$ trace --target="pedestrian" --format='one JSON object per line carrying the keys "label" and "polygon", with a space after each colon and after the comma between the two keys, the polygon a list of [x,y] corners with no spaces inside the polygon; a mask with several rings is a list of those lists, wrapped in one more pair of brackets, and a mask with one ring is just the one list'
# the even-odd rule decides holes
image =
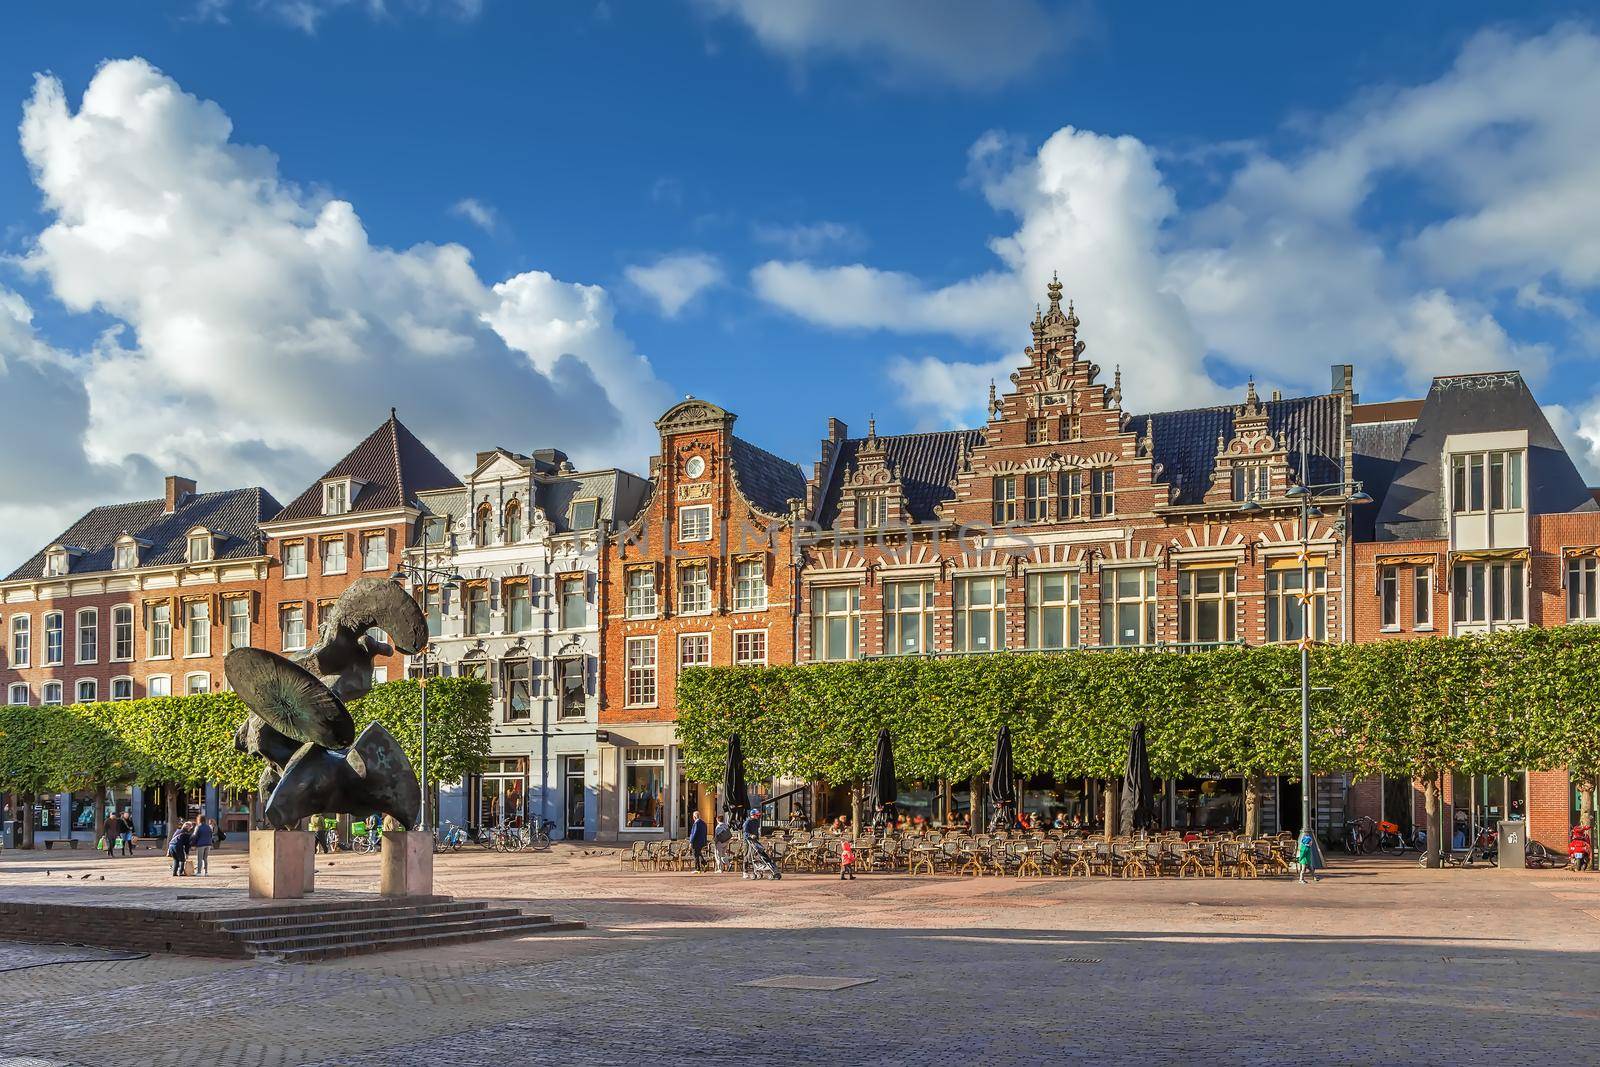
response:
{"label": "pedestrian", "polygon": [[193,830],[192,845],[195,855],[194,875],[199,876],[208,875],[208,856],[215,839],[215,834],[208,818],[201,816]]}
{"label": "pedestrian", "polygon": [[841,842],[841,867],[840,880],[855,880],[855,852],[853,842],[847,838]]}
{"label": "pedestrian", "polygon": [[330,853],[328,841],[328,817],[321,815],[312,815],[311,820],[311,827],[314,832],[315,847],[317,851],[324,853]]}
{"label": "pedestrian", "polygon": [[113,812],[105,821],[103,829],[102,839],[107,857],[114,857],[124,831],[121,819],[117,813]]}
{"label": "pedestrian", "polygon": [[135,829],[131,809],[127,809],[121,815],[121,820],[123,827],[123,832],[121,842],[125,855],[132,855],[134,848]]}
{"label": "pedestrian", "polygon": [[688,839],[693,855],[694,873],[701,873],[703,868],[703,857],[708,838],[708,829],[700,812],[696,810],[689,828]]}
{"label": "pedestrian", "polygon": [[1316,868],[1316,846],[1313,834],[1309,828],[1302,832],[1299,841],[1297,860],[1299,868],[1299,883],[1306,883],[1308,872],[1312,882],[1317,881]]}
{"label": "pedestrian", "polygon": [[732,833],[727,812],[722,812],[719,816],[712,837],[712,845],[713,857],[717,873],[724,873],[729,859],[725,846],[732,840]]}
{"label": "pedestrian", "polygon": [[184,870],[190,839],[191,824],[185,823],[176,828],[168,841],[167,854],[173,861],[173,868],[172,873],[174,877],[184,875]]}

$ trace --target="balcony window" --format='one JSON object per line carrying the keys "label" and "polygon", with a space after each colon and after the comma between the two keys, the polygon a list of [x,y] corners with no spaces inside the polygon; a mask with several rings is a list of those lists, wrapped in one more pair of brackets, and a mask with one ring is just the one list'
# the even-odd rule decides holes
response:
{"label": "balcony window", "polygon": [[824,661],[858,659],[860,643],[859,586],[833,586],[813,589],[811,596],[813,647],[813,659]]}
{"label": "balcony window", "polygon": [[898,581],[885,583],[883,587],[884,605],[884,628],[883,651],[884,655],[916,655],[932,652],[935,646],[934,633],[934,599],[935,583],[931,581]]}
{"label": "balcony window", "polygon": [[1004,578],[1000,576],[957,577],[954,584],[954,620],[953,649],[959,652],[990,652],[1005,648],[1005,594]]}
{"label": "balcony window", "polygon": [[1080,577],[1077,571],[1029,572],[1025,580],[1027,648],[1039,650],[1051,650],[1077,647],[1080,642]]}

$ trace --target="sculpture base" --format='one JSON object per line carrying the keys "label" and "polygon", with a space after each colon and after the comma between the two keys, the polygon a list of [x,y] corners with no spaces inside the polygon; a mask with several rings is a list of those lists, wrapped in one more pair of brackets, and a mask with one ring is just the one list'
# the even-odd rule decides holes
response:
{"label": "sculpture base", "polygon": [[249,896],[258,899],[289,899],[300,898],[312,891],[314,884],[314,834],[307,831],[253,830],[250,834],[249,877]]}
{"label": "sculpture base", "polygon": [[406,897],[429,896],[433,895],[433,833],[424,831],[385,830],[382,835],[380,897]]}

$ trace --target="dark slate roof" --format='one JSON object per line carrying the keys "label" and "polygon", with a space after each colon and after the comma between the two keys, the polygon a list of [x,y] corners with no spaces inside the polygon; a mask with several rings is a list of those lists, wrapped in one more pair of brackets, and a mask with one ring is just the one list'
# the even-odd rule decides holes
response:
{"label": "dark slate roof", "polygon": [[1584,481],[1519,372],[1505,371],[1435,378],[1397,464],[1377,515],[1375,537],[1379,541],[1447,538],[1442,466],[1445,443],[1449,435],[1526,429],[1528,436],[1527,502],[1530,514],[1600,510]]}
{"label": "dark slate roof", "polygon": [[[1231,405],[1130,416],[1130,429],[1142,438],[1154,427],[1154,458],[1162,467],[1161,480],[1174,487],[1174,504],[1201,503],[1211,483],[1219,437],[1226,441],[1232,438],[1236,407]],[[1267,429],[1275,438],[1284,435],[1298,475],[1298,453],[1303,440],[1308,452],[1307,480],[1313,484],[1341,481],[1342,432],[1341,427],[1342,396],[1336,394],[1262,401],[1268,415]]]}
{"label": "dark slate roof", "polygon": [[[259,523],[279,511],[281,504],[265,489],[254,487],[187,496],[181,499],[173,514],[163,514],[165,498],[95,507],[67,529],[52,543],[83,549],[83,554],[70,556],[68,574],[73,575],[112,571],[115,542],[125,532],[148,544],[140,546],[140,566],[160,566],[184,563],[187,555],[187,533],[195,527],[205,527],[218,534],[214,558],[224,560],[259,555],[262,549]],[[41,549],[6,580],[43,578],[46,549]]]}
{"label": "dark slate roof", "polygon": [[789,508],[788,500],[805,498],[806,480],[800,467],[736,436],[731,436],[731,457],[734,481],[747,501],[762,512],[778,516],[787,515]]}
{"label": "dark slate roof", "polygon": [[1372,504],[1352,508],[1352,537],[1358,541],[1371,541],[1375,538],[1376,523],[1399,462],[1415,426],[1415,419],[1399,419],[1388,421],[1358,423],[1352,427],[1353,447],[1353,476],[1373,499]]}
{"label": "dark slate roof", "polygon": [[[884,449],[885,459],[902,482],[912,522],[933,522],[935,507],[955,495],[951,485],[957,473],[963,438],[969,453],[981,443],[982,431],[969,429],[874,437]],[[841,450],[817,520],[822,527],[829,528],[837,522],[843,482],[856,470],[858,453],[865,438],[850,438],[840,443]]]}
{"label": "dark slate roof", "polygon": [[391,417],[280,512],[273,521],[294,520],[316,517],[322,514],[322,482],[327,479],[347,476],[366,483],[350,503],[350,512],[356,513],[394,508],[414,503],[418,492],[460,486],[459,479],[391,413]]}

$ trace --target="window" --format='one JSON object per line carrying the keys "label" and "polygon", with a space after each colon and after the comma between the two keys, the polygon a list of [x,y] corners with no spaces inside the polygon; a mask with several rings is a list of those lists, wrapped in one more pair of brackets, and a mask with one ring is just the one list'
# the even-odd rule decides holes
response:
{"label": "window", "polygon": [[338,515],[346,513],[349,509],[349,481],[331,481],[324,484],[323,489],[323,515]]}
{"label": "window", "polygon": [[302,604],[283,607],[281,617],[281,642],[283,651],[297,651],[306,648],[306,625],[305,608]]}
{"label": "window", "polygon": [[1080,416],[1076,411],[1063,414],[1060,418],[1060,425],[1059,429],[1061,441],[1075,441],[1081,439],[1081,421]]}
{"label": "window", "polygon": [[209,674],[196,672],[187,675],[185,681],[185,695],[198,695],[210,693],[210,678]]}
{"label": "window", "polygon": [[29,690],[26,683],[14,683],[9,686],[8,697],[8,703],[12,705],[27,705],[29,701]]}
{"label": "window", "polygon": [[678,518],[678,541],[683,542],[707,541],[711,539],[712,510],[709,505],[679,507]]}
{"label": "window", "polygon": [[532,667],[531,660],[524,658],[507,659],[503,664],[505,701],[504,716],[505,722],[524,722],[532,719]]}
{"label": "window", "polygon": [[131,569],[138,566],[138,546],[131,542],[124,542],[115,546],[114,555],[114,569],[121,570]]}
{"label": "window", "polygon": [[192,563],[209,561],[212,557],[213,536],[208,532],[197,532],[188,536],[188,561]]}
{"label": "window", "polygon": [[765,630],[735,632],[734,637],[734,665],[739,666],[764,666],[767,662],[767,634]]}
{"label": "window", "polygon": [[481,635],[489,632],[491,615],[488,583],[480,580],[465,587],[467,625],[466,630],[469,635]]}
{"label": "window", "polygon": [[148,697],[167,697],[171,695],[171,680],[169,676],[163,675],[157,675],[147,678],[146,691]]}
{"label": "window", "polygon": [[1267,499],[1270,495],[1270,469],[1267,464],[1236,464],[1232,469],[1232,499],[1237,502],[1256,501]]}
{"label": "window", "polygon": [[133,699],[133,678],[124,676],[112,679],[110,699],[114,701],[125,701]]}
{"label": "window", "polygon": [[883,654],[888,655],[914,655],[932,652],[934,648],[934,581],[898,581],[885,583],[883,589],[885,621],[884,625]]}
{"label": "window", "polygon": [[1268,570],[1266,578],[1266,641],[1271,642],[1296,642],[1306,636],[1305,612],[1308,608],[1312,624],[1310,634],[1313,640],[1324,643],[1327,639],[1326,602],[1326,567],[1318,566],[1309,568],[1309,596],[1302,601],[1303,586],[1301,568],[1297,565]]}
{"label": "window", "polygon": [[523,536],[522,510],[519,503],[514,500],[506,504],[504,511],[504,523],[505,533],[504,540],[508,543],[517,543],[522,541]]}
{"label": "window", "polygon": [[443,594],[439,586],[435,585],[420,586],[417,590],[427,622],[428,633],[431,638],[441,635],[442,627]]}
{"label": "window", "polygon": [[1379,589],[1381,610],[1380,621],[1383,630],[1397,630],[1399,626],[1399,582],[1398,567],[1390,565],[1380,568]]}
{"label": "window", "polygon": [[126,605],[119,605],[112,608],[111,621],[113,645],[111,657],[113,661],[130,661],[134,654],[134,636],[133,607]]}
{"label": "window", "polygon": [[1181,568],[1178,575],[1179,615],[1178,637],[1181,643],[1213,643],[1235,640],[1235,596],[1236,580],[1235,569],[1230,568]]}
{"label": "window", "polygon": [[[598,508],[598,501],[592,497],[573,501],[570,511],[570,528],[575,531],[589,530],[595,528],[597,520]],[[707,520],[709,524],[709,507],[707,513]]]}
{"label": "window", "polygon": [[449,528],[449,521],[447,517],[439,516],[431,516],[424,520],[424,540],[427,545],[444,545],[447,539]]}
{"label": "window", "polygon": [[384,571],[388,569],[389,554],[388,549],[388,535],[383,532],[363,533],[361,542],[362,548],[363,569],[369,571]]}
{"label": "window", "polygon": [[1494,452],[1489,454],[1489,502],[1491,510],[1520,510],[1522,506],[1522,465],[1520,452]]}
{"label": "window", "polygon": [[507,624],[510,632],[524,632],[532,628],[532,612],[531,581],[526,579],[519,580],[507,580],[502,584],[506,603]]}
{"label": "window", "polygon": [[1433,571],[1432,566],[1415,566],[1413,573],[1413,626],[1417,629],[1428,629],[1432,627]]}
{"label": "window", "polygon": [[1028,418],[1026,422],[1026,444],[1034,445],[1047,443],[1049,439],[1048,432],[1048,420],[1044,418]]}
{"label": "window", "polygon": [[42,688],[42,703],[46,705],[59,705],[63,703],[63,686],[61,682],[55,681],[45,682]]}
{"label": "window", "polygon": [[1030,474],[1024,478],[1024,514],[1027,521],[1034,522],[1047,520],[1051,517],[1050,508],[1050,490],[1053,479],[1050,474]]}
{"label": "window", "polygon": [[879,493],[857,493],[856,498],[856,526],[861,529],[874,529],[886,525],[888,520],[888,501],[886,495]]}
{"label": "window", "polygon": [[678,661],[680,669],[696,666],[709,666],[711,661],[709,634],[685,634],[680,636],[678,642],[679,656]]}
{"label": "window", "polygon": [[477,509],[474,526],[475,546],[480,547],[486,546],[492,543],[493,519],[493,513],[492,506],[486,502]]}
{"label": "window", "polygon": [[1523,452],[1519,450],[1468,454],[1451,454],[1451,509],[1456,514],[1484,512],[1487,497],[1488,509],[1494,511],[1521,510],[1523,506]]}
{"label": "window", "polygon": [[678,614],[700,614],[709,613],[711,609],[711,600],[709,580],[709,565],[705,563],[697,563],[678,567],[679,590],[678,595]]}
{"label": "window", "polygon": [[587,621],[586,580],[582,576],[560,579],[559,592],[559,624],[561,629],[576,629],[584,627]]}
{"label": "window", "polygon": [[583,718],[586,713],[586,661],[580,657],[558,660],[558,673],[560,689],[559,717],[563,719]]}
{"label": "window", "polygon": [[284,543],[281,548],[281,552],[285,578],[300,578],[307,576],[307,555],[305,542],[301,541]]}
{"label": "window", "polygon": [[198,600],[185,603],[186,655],[201,656],[210,654],[210,636],[211,622],[209,600]]}
{"label": "window", "polygon": [[347,561],[346,542],[343,536],[322,540],[320,547],[321,555],[321,573],[325,575],[340,574],[347,573]]}
{"label": "window", "polygon": [[93,679],[82,679],[76,682],[75,691],[75,704],[94,703],[98,698],[97,693],[97,681]]}
{"label": "window", "polygon": [[31,620],[28,615],[17,615],[12,617],[11,638],[11,667],[26,667],[30,664]]}
{"label": "window", "polygon": [[1109,468],[1098,468],[1091,471],[1090,482],[1090,516],[1096,518],[1115,514],[1114,471]]}
{"label": "window", "polygon": [[47,553],[44,570],[44,576],[50,577],[67,575],[69,569],[68,554],[63,550],[52,550]]}
{"label": "window", "polygon": [[761,559],[739,560],[735,566],[734,611],[761,611],[767,609],[767,587],[765,577],[765,561]]}
{"label": "window", "polygon": [[487,681],[489,676],[487,663],[482,657],[481,651],[475,659],[464,660],[457,669],[457,676],[464,678],[470,678]]}
{"label": "window", "polygon": [[655,585],[655,573],[653,568],[632,568],[626,572],[625,587],[625,617],[630,618],[644,618],[653,617],[657,612]]}
{"label": "window", "polygon": [[228,651],[249,646],[251,634],[250,601],[245,597],[233,597],[223,601],[227,628],[227,638],[226,647]]}
{"label": "window", "polygon": [[988,652],[1005,648],[1004,624],[1005,620],[1004,578],[999,576],[957,578],[954,584],[954,650],[962,652]]}
{"label": "window", "polygon": [[1073,519],[1081,517],[1082,513],[1084,482],[1083,472],[1063,472],[1059,477],[1057,503],[1057,517],[1061,519]]}
{"label": "window", "polygon": [[64,661],[64,612],[49,612],[44,615],[45,645],[44,665],[61,665]]}
{"label": "window", "polygon": [[627,638],[625,645],[625,677],[626,699],[628,706],[655,706],[657,697],[656,642],[654,637]]}
{"label": "window", "polygon": [[1522,561],[1457,563],[1452,574],[1453,621],[1458,624],[1519,623],[1526,620],[1524,575],[1525,567]]}
{"label": "window", "polygon": [[1591,622],[1600,621],[1600,604],[1597,599],[1597,574],[1600,574],[1600,560],[1593,556],[1568,558],[1566,574],[1567,617],[1570,622]]}
{"label": "window", "polygon": [[1026,578],[1026,639],[1028,648],[1044,650],[1072,648],[1080,645],[1080,602],[1079,598],[1080,576],[1076,571],[1029,572]]}
{"label": "window", "polygon": [[812,589],[813,660],[853,660],[858,658],[860,645],[859,586],[838,586]]}
{"label": "window", "polygon": [[665,750],[662,746],[623,749],[623,830],[658,830],[664,828],[667,808],[665,763]]}
{"label": "window", "polygon": [[992,484],[993,510],[993,521],[996,526],[1015,522],[1017,518],[1017,486],[1015,477],[993,477]]}
{"label": "window", "polygon": [[167,658],[171,656],[172,626],[171,606],[169,602],[159,602],[150,605],[148,609],[149,617],[147,637],[149,649],[148,658]]}
{"label": "window", "polygon": [[76,662],[80,664],[96,663],[98,659],[98,613],[96,609],[80,609],[76,615]]}
{"label": "window", "polygon": [[1155,644],[1156,572],[1155,567],[1125,567],[1101,571],[1101,645],[1121,647]]}

